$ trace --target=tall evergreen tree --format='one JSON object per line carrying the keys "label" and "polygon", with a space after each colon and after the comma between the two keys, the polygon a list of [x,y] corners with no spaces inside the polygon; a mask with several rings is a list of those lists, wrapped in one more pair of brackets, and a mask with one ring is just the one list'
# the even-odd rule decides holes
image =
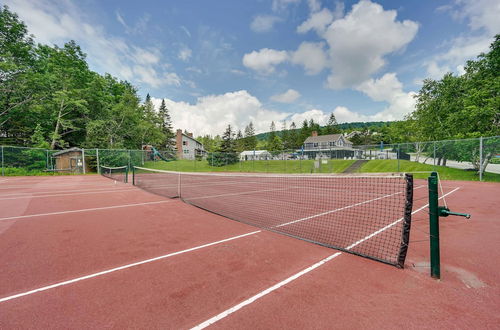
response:
{"label": "tall evergreen tree", "polygon": [[165,140],[164,145],[168,150],[172,149],[175,145],[175,133],[173,132],[172,121],[169,112],[168,108],[166,106],[165,101],[163,98],[159,109],[159,114],[161,125],[161,129],[164,135],[165,135]]}
{"label": "tall evergreen tree", "polygon": [[220,147],[220,151],[226,153],[232,153],[236,152],[234,137],[234,132],[230,124],[229,124],[224,132],[222,136],[222,141]]}
{"label": "tall evergreen tree", "polygon": [[288,147],[295,149],[295,148],[299,148],[302,142],[297,140],[301,139],[300,138],[299,132],[297,129],[295,122],[293,122],[290,124],[289,135],[288,133],[290,146]]}
{"label": "tall evergreen tree", "polygon": [[236,147],[236,151],[240,153],[245,150],[245,142],[246,142],[241,131],[242,130],[238,130],[238,132],[236,136],[236,140],[235,143]]}
{"label": "tall evergreen tree", "polygon": [[293,144],[290,139],[290,133],[287,127],[286,121],[283,121],[282,126],[281,133],[281,137],[283,145],[284,150],[288,150],[288,149],[292,148],[292,144]]}
{"label": "tall evergreen tree", "polygon": [[336,134],[340,133],[340,129],[339,129],[337,121],[333,112],[332,112],[326,125],[323,129],[323,134],[327,135],[330,134]]}
{"label": "tall evergreen tree", "polygon": [[249,150],[253,150],[256,148],[257,144],[257,139],[255,135],[255,130],[252,122],[251,122],[246,126],[244,134],[245,142],[245,149]]}
{"label": "tall evergreen tree", "polygon": [[267,138],[267,144],[270,145],[274,140],[276,136],[276,127],[274,121],[272,121],[270,127],[270,131]]}

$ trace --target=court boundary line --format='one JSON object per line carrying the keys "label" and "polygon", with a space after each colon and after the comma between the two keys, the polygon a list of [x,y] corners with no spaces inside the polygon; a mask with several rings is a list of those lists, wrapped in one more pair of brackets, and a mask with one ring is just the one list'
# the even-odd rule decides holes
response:
{"label": "court boundary line", "polygon": [[26,195],[41,194],[45,194],[54,193],[54,194],[66,192],[89,192],[93,191],[112,190],[134,190],[137,188],[133,186],[129,186],[131,187],[124,187],[126,188],[119,187],[113,188],[109,187],[107,188],[101,188],[81,189],[59,190],[50,191],[32,192],[21,192],[4,194],[0,193],[0,198],[8,196],[21,195],[23,195],[19,197],[23,197]]}
{"label": "court boundary line", "polygon": [[19,199],[34,198],[56,197],[72,196],[77,195],[95,194],[108,193],[122,192],[135,191],[135,189],[129,189],[131,188],[127,189],[120,189],[122,190],[117,189],[100,191],[88,192],[73,193],[65,194],[40,195],[29,196],[25,196],[9,197],[4,198],[0,195],[0,201],[5,200]]}
{"label": "court boundary line", "polygon": [[163,200],[161,201],[155,201],[139,203],[127,204],[111,206],[92,208],[73,210],[62,211],[46,213],[27,215],[8,217],[0,218],[0,221],[5,221],[25,218],[36,217],[64,214],[73,213],[93,211],[110,209],[130,207],[137,206],[164,203],[172,202],[174,200]]}
{"label": "court boundary line", "polygon": [[[77,281],[73,279],[67,281],[55,283],[55,284],[44,287],[38,289],[34,289],[26,292],[4,298],[0,298],[0,303],[9,300],[24,296],[30,294],[38,292],[43,291],[63,285],[66,285]],[[81,277],[80,276],[80,280],[91,278],[109,273],[109,269],[95,274],[99,275],[93,275],[93,274]],[[231,240],[259,233],[266,230],[261,229],[261,230],[254,231],[246,234],[241,235],[226,240]],[[111,269],[115,271],[128,268],[127,265],[126,265]],[[151,262],[157,260],[162,259],[162,256],[149,259],[145,261]],[[186,249],[183,253],[199,249],[195,247],[195,248]],[[141,261],[128,265],[133,265],[129,267],[136,265],[146,263]],[[166,201],[153,202],[149,202],[150,204],[154,203],[169,202],[173,200],[164,200]],[[203,245],[205,246],[209,246],[213,245],[218,242],[213,242]],[[70,213],[76,211],[63,211],[63,213]],[[129,205],[119,206],[117,207],[125,207]],[[6,219],[4,218],[0,218],[0,221]],[[117,208],[115,207],[104,207],[107,208]],[[338,209],[336,209],[329,212],[333,212]],[[181,253],[176,253],[171,256],[175,255]],[[91,209],[84,209],[87,210],[93,210]],[[370,200],[364,202],[370,202]],[[342,252],[336,252],[340,254]],[[97,209],[102,209],[101,207]],[[28,215],[24,217],[29,217]]]}
{"label": "court boundary line", "polygon": [[145,264],[164,259],[181,254],[201,249],[207,247],[215,245],[233,240],[258,233],[263,231],[261,230],[251,232],[235,236],[214,242],[209,243],[201,245],[191,248],[148,259],[137,262],[116,267],[99,272],[94,273],[69,280],[60,282],[50,285],[24,292],[1,298],[0,299],[0,303],[25,296],[55,288],[88,279],[107,274],[121,270]]}
{"label": "court boundary line", "polygon": [[[338,252],[328,257],[323,259],[309,267],[297,273],[274,285],[241,302],[238,304],[233,306],[197,325],[191,328],[191,330],[201,330],[213,324],[235,312],[265,296],[270,293],[306,274],[338,256],[342,252]],[[373,233],[347,247],[346,250],[351,249],[359,244],[389,228],[402,220],[404,218],[401,218],[381,230],[380,229]],[[428,203],[411,213],[414,214],[429,206]],[[461,188],[458,187],[439,198],[441,199]]]}

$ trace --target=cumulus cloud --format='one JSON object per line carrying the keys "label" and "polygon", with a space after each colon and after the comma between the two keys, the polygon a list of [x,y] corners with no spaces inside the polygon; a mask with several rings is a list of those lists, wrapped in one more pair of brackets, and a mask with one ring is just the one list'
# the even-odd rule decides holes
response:
{"label": "cumulus cloud", "polygon": [[367,116],[372,120],[380,120],[387,121],[403,119],[404,116],[414,110],[415,104],[415,92],[404,92],[402,83],[398,79],[395,73],[388,73],[377,79],[370,79],[360,84],[356,88],[357,90],[362,92],[371,98],[372,100],[380,102],[387,102],[388,106],[382,111],[371,116]]}
{"label": "cumulus cloud", "polygon": [[[61,45],[70,40],[75,40],[88,55],[88,61],[92,68],[100,72],[107,72],[121,79],[138,81],[153,87],[165,86],[172,83],[162,65],[161,51],[153,46],[149,47],[140,47],[127,41],[122,38],[111,35],[105,32],[103,27],[89,20],[82,9],[75,3],[67,1],[59,1],[41,0],[37,1],[19,0],[5,0],[5,4],[9,6],[12,11],[16,12],[28,27],[30,33],[34,34],[37,42],[45,44],[54,44]],[[130,33],[140,33],[150,18],[146,14],[130,29],[122,15],[116,12],[116,19],[123,25],[129,28]]]}
{"label": "cumulus cloud", "polygon": [[286,61],[288,58],[288,53],[285,51],[280,51],[272,49],[264,48],[258,51],[253,51],[250,53],[244,55],[243,60],[243,65],[258,72],[262,74],[272,74],[275,70],[275,66]]}
{"label": "cumulus cloud", "polygon": [[274,24],[282,20],[282,19],[276,16],[270,15],[259,15],[255,17],[254,18],[250,24],[250,28],[255,32],[259,33],[271,31],[273,28]]}
{"label": "cumulus cloud", "polygon": [[327,80],[327,86],[333,89],[352,87],[364,81],[383,67],[385,63],[384,56],[402,49],[414,38],[418,30],[418,24],[410,20],[400,21],[396,20],[397,11],[393,10],[384,10],[382,6],[367,0],[363,0],[353,6],[351,11],[344,17],[333,22],[323,35],[329,46],[332,71]]}
{"label": "cumulus cloud", "polygon": [[294,64],[298,64],[303,66],[305,70],[307,75],[313,75],[317,74],[323,70],[326,66],[328,61],[327,56],[324,50],[324,43],[322,42],[317,43],[307,42],[303,42],[296,51],[291,54],[291,62]]}
{"label": "cumulus cloud", "polygon": [[286,103],[292,103],[298,99],[301,95],[299,92],[293,89],[288,89],[287,91],[281,94],[273,95],[270,99],[277,102]]}
{"label": "cumulus cloud", "polygon": [[324,33],[326,28],[334,19],[332,12],[326,8],[318,12],[313,12],[309,18],[304,22],[297,27],[297,33],[305,33],[311,30],[315,30],[317,33],[322,34]]}
{"label": "cumulus cloud", "polygon": [[300,126],[304,120],[308,120],[312,119],[317,123],[321,125],[325,125],[328,121],[329,115],[322,110],[318,109],[311,109],[313,110],[309,110],[302,113],[296,113],[291,116],[288,120],[296,123],[296,125],[300,127]]}
{"label": "cumulus cloud", "polygon": [[[222,134],[229,123],[236,129],[243,129],[252,120],[257,132],[261,132],[268,131],[271,121],[279,122],[284,120],[291,114],[284,112],[280,112],[271,110],[264,108],[260,101],[245,90],[241,90],[218,95],[212,95],[199,97],[195,103],[179,102],[169,99],[165,99],[166,105],[170,112],[172,119],[175,128],[184,129],[191,131],[196,135],[212,134],[210,135]],[[162,99],[153,98],[152,101],[158,109]]]}
{"label": "cumulus cloud", "polygon": [[463,73],[463,64],[468,60],[474,58],[479,54],[487,51],[493,40],[494,35],[500,31],[500,3],[496,0],[485,0],[467,1],[459,0],[450,5],[443,8],[440,11],[448,11],[456,20],[466,20],[470,30],[467,33],[452,39],[447,50],[438,54],[427,60],[424,64],[430,77],[434,79],[440,79],[444,73],[449,72]]}

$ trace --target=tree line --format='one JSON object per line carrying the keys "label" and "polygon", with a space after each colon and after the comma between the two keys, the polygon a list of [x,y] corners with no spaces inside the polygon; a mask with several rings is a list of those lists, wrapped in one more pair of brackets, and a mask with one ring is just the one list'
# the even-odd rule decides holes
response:
{"label": "tree line", "polygon": [[89,69],[85,54],[74,41],[69,41],[61,47],[36,44],[29,33],[25,24],[6,6],[2,6],[0,13],[0,144],[7,144],[57,149],[75,146],[91,148],[119,148],[138,149],[144,144],[150,144],[163,149],[172,147],[173,132],[171,119],[164,102],[156,112],[149,95],[142,104],[136,88],[127,81],[121,81],[108,74],[101,75]]}

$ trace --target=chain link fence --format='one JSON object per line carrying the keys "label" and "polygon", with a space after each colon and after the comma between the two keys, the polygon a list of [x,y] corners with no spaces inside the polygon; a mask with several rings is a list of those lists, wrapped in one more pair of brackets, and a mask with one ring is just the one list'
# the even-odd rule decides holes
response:
{"label": "chain link fence", "polygon": [[177,159],[174,151],[103,149],[80,149],[76,148],[60,151],[31,148],[4,146],[0,146],[1,168],[1,175],[80,174],[99,172],[99,166],[142,166],[167,170],[182,171],[249,172],[278,173],[341,173],[438,171],[445,180],[447,175],[456,179],[475,180],[500,181],[500,136],[483,138],[422,142],[355,146],[351,148],[332,146],[279,151],[249,150],[238,153],[207,153],[202,157],[196,157],[192,160]]}

